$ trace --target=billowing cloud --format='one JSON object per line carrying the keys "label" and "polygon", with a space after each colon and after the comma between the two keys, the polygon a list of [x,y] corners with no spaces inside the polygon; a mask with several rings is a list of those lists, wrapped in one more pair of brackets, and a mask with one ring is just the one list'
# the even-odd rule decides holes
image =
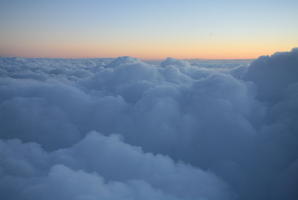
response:
{"label": "billowing cloud", "polygon": [[153,64],[129,57],[122,57],[115,59],[40,59],[0,58],[0,135],[1,139],[0,182],[0,194],[7,199],[164,199],[207,199],[211,200],[238,199],[278,199],[293,200],[297,198],[296,188],[298,149],[297,127],[298,115],[298,55],[295,49],[290,52],[278,53],[268,57],[261,57],[248,65],[248,61],[238,62],[233,61],[211,62],[197,60],[185,61],[169,58],[162,62]]}
{"label": "billowing cloud", "polygon": [[258,59],[251,64],[245,77],[246,81],[247,80],[253,81],[258,87],[259,92],[259,96],[262,100],[271,101],[278,101],[284,94],[285,89],[291,85],[298,82],[298,66],[297,68],[298,47],[290,52],[284,52],[276,53],[271,56],[263,56]]}
{"label": "billowing cloud", "polygon": [[161,155],[154,155],[151,153],[144,153],[141,148],[129,145],[124,143],[116,136],[112,136],[106,137],[93,131],[79,142],[70,148],[61,149],[49,153],[43,150],[38,144],[32,143],[23,144],[18,140],[11,140],[0,143],[1,155],[1,193],[5,199],[122,199],[208,199],[212,200],[223,199],[229,199],[233,197],[227,185],[213,174],[182,163],[175,163],[171,158]]}

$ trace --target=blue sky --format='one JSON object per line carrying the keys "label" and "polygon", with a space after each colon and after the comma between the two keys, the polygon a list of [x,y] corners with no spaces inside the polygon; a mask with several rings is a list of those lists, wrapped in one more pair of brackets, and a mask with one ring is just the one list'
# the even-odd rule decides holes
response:
{"label": "blue sky", "polygon": [[170,56],[184,58],[188,57],[215,58],[244,58],[255,57],[260,54],[268,54],[281,50],[287,50],[298,45],[298,1],[292,0],[264,0],[254,1],[217,0],[211,1],[189,0],[62,0],[0,0],[0,18],[1,32],[0,41],[0,56],[54,57],[112,57],[126,55],[145,58],[159,58]]}

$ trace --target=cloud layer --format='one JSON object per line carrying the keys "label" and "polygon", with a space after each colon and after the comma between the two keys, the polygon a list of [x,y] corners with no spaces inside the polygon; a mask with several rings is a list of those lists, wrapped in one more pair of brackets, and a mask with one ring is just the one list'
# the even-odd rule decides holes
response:
{"label": "cloud layer", "polygon": [[295,200],[298,196],[296,190],[298,175],[298,125],[298,50],[294,49],[290,52],[278,53],[268,57],[261,57],[250,64],[238,62],[206,63],[206,61],[185,61],[169,58],[161,63],[147,63],[131,57],[122,57],[115,59],[80,59],[76,60],[58,59],[39,59],[5,58],[0,59],[0,182],[0,195],[5,199],[73,199],[80,200],[103,199],[199,199],[217,200],[276,199]]}

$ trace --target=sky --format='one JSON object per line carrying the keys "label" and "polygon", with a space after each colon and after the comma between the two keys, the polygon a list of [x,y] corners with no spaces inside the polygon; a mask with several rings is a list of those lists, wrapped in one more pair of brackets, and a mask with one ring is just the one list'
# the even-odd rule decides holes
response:
{"label": "sky", "polygon": [[298,0],[253,0],[249,1],[235,0],[215,0],[211,1],[191,0],[80,0],[0,0],[0,56],[41,57],[57,57],[74,58],[131,56],[146,59],[161,59],[166,57],[185,58],[230,59],[246,59],[271,54],[277,51],[286,51],[298,46]]}

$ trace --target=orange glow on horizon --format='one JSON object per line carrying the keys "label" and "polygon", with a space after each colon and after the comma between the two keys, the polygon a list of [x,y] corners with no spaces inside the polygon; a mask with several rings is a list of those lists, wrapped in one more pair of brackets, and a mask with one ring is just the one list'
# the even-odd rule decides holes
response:
{"label": "orange glow on horizon", "polygon": [[130,56],[148,60],[160,60],[170,56],[179,59],[255,59],[263,55],[270,55],[278,51],[288,51],[295,47],[295,45],[284,44],[277,46],[273,46],[260,44],[260,45],[247,44],[243,45],[237,44],[206,44],[202,45],[198,44],[191,45],[179,44],[167,44],[157,45],[145,43],[143,44],[132,44],[128,46],[128,44],[109,44],[95,45],[91,43],[87,44],[69,44],[57,45],[49,44],[35,45],[28,47],[27,45],[21,46],[14,46],[14,48],[0,47],[0,56],[29,57],[63,58],[112,58],[122,56]]}

